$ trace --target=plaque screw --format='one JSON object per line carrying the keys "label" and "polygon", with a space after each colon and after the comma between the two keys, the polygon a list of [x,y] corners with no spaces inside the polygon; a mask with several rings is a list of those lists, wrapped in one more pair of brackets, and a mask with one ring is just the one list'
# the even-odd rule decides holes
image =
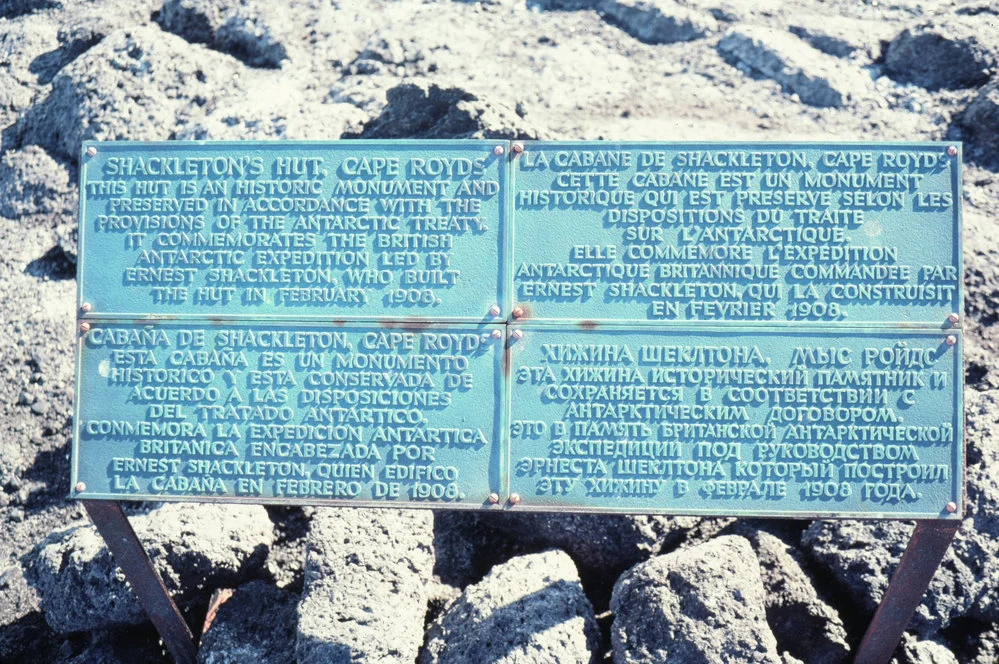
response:
{"label": "plaque screw", "polygon": [[512,493],[509,497],[509,502],[514,505],[516,505],[520,503],[522,499],[519,493]]}
{"label": "plaque screw", "polygon": [[85,333],[89,331],[91,326],[88,322],[81,322],[79,326],[79,328],[80,332]]}
{"label": "plaque screw", "polygon": [[958,152],[957,147],[952,145],[947,148],[947,154],[952,157],[953,157],[957,156]]}
{"label": "plaque screw", "polygon": [[524,311],[523,307],[517,306],[512,310],[512,314],[514,318],[519,318],[523,316],[524,315]]}
{"label": "plaque screw", "polygon": [[91,303],[87,302],[84,302],[81,306],[81,310],[85,313],[90,312],[93,308]]}
{"label": "plaque screw", "polygon": [[498,305],[494,305],[490,308],[489,312],[491,316],[496,316],[500,315],[501,311],[501,309]]}
{"label": "plaque screw", "polygon": [[97,156],[98,152],[97,148],[93,146],[89,146],[86,150],[86,153],[88,157],[92,157]]}
{"label": "plaque screw", "polygon": [[515,339],[519,340],[523,338],[524,337],[524,333],[521,329],[517,329],[512,332],[512,337]]}
{"label": "plaque screw", "polygon": [[503,146],[502,145],[498,145],[494,147],[493,151],[496,156],[500,156],[504,154],[505,150]]}
{"label": "plaque screw", "polygon": [[953,335],[949,335],[946,339],[946,344],[949,346],[954,346],[957,342],[957,338]]}
{"label": "plaque screw", "polygon": [[959,322],[960,318],[958,314],[956,313],[951,313],[948,317],[948,321],[952,324],[956,324]]}
{"label": "plaque screw", "polygon": [[512,146],[512,151],[517,154],[519,154],[523,153],[524,149],[524,148],[523,144],[519,143],[514,143]]}
{"label": "plaque screw", "polygon": [[78,482],[75,486],[75,490],[77,493],[81,493],[85,491],[87,487],[87,485],[83,482]]}
{"label": "plaque screw", "polygon": [[490,493],[488,497],[488,502],[492,504],[498,504],[500,499],[499,495],[496,493]]}
{"label": "plaque screw", "polygon": [[502,334],[501,330],[496,329],[498,330],[493,330],[491,334],[492,338],[497,339],[501,338]]}
{"label": "plaque screw", "polygon": [[948,502],[945,508],[947,512],[952,513],[956,512],[957,508],[957,506],[955,502]]}

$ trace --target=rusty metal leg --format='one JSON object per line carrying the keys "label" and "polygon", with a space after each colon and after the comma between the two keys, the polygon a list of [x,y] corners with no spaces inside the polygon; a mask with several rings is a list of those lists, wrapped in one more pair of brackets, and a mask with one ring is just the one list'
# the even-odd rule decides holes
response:
{"label": "rusty metal leg", "polygon": [[887,664],[924,595],[945,554],[961,525],[959,520],[947,521],[918,521],[896,571],[868,628],[854,660],[854,664]]}
{"label": "rusty metal leg", "polygon": [[178,664],[196,664],[197,650],[193,636],[121,508],[117,502],[83,500],[83,505],[124,573],[139,601],[159,633],[171,655]]}

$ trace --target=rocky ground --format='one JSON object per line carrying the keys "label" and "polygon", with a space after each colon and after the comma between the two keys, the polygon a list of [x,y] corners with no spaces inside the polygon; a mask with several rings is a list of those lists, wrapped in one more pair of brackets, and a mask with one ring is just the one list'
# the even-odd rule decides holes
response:
{"label": "rocky ground", "polygon": [[[0,658],[4,662],[114,663],[168,661],[153,631],[79,506],[67,500],[73,388],[77,154],[84,139],[427,137],[509,137],[566,139],[963,140],[968,513],[958,537],[897,654],[899,663],[996,662],[999,658],[999,374],[996,366],[999,284],[999,10],[991,0],[964,3],[924,0],[497,0],[482,2],[351,0],[233,0],[0,0]],[[200,641],[203,662],[616,662],[848,662],[893,570],[913,524],[516,515],[143,504],[130,507],[137,528],[197,633],[214,590],[235,588]]]}

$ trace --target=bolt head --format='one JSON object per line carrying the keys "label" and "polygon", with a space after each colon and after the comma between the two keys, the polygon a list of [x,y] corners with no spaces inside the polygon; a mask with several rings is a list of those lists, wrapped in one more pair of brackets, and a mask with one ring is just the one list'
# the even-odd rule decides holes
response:
{"label": "bolt head", "polygon": [[957,511],[957,506],[955,502],[948,502],[946,505],[946,511],[950,513],[953,513]]}
{"label": "bolt head", "polygon": [[517,306],[512,310],[512,314],[514,318],[519,318],[523,316],[524,315],[524,311],[523,307]]}
{"label": "bolt head", "polygon": [[496,493],[490,493],[488,497],[488,502],[492,504],[498,504],[500,499],[499,495]]}
{"label": "bolt head", "polygon": [[512,146],[512,151],[517,154],[521,154],[524,150],[524,148],[523,144],[519,143],[514,143]]}
{"label": "bolt head", "polygon": [[84,302],[81,306],[81,310],[85,313],[90,312],[93,308],[91,303],[87,302]]}
{"label": "bolt head", "polygon": [[497,305],[493,305],[490,309],[489,311],[490,315],[494,316],[498,316],[501,312],[501,308]]}
{"label": "bolt head", "polygon": [[501,156],[505,153],[505,149],[502,145],[498,145],[494,147],[493,151],[496,156]]}
{"label": "bolt head", "polygon": [[957,324],[959,322],[960,318],[958,314],[956,313],[951,313],[948,317],[948,321],[953,324]]}
{"label": "bolt head", "polygon": [[523,331],[519,329],[512,331],[512,334],[513,338],[518,340],[522,339],[525,335]]}
{"label": "bolt head", "polygon": [[86,150],[86,153],[88,157],[92,157],[97,156],[98,152],[97,148],[93,146],[89,146]]}
{"label": "bolt head", "polygon": [[87,322],[81,322],[79,326],[79,328],[80,332],[84,332],[85,333],[89,331],[91,327],[89,323]]}
{"label": "bolt head", "polygon": [[514,505],[521,503],[522,499],[519,493],[512,493],[509,497],[509,502]]}
{"label": "bolt head", "polygon": [[953,157],[957,156],[958,152],[958,151],[957,147],[952,145],[947,148],[947,154],[952,157]]}
{"label": "bolt head", "polygon": [[949,346],[953,346],[957,343],[957,339],[956,336],[950,335],[946,337],[946,344]]}
{"label": "bolt head", "polygon": [[501,331],[497,329],[498,330],[493,330],[491,334],[491,338],[498,339],[502,337],[502,333]]}
{"label": "bolt head", "polygon": [[87,485],[83,482],[78,482],[75,486],[75,490],[77,493],[81,493],[85,491],[87,487]]}

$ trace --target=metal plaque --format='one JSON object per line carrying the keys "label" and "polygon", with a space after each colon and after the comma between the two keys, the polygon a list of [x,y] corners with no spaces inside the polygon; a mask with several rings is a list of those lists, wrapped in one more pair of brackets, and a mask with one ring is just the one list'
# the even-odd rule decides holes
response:
{"label": "metal plaque", "polygon": [[82,160],[79,298],[95,316],[268,317],[359,319],[416,317],[466,322],[489,320],[492,307],[505,304],[501,270],[506,254],[505,211],[507,156],[494,154],[495,143],[482,141],[347,141],[343,142],[137,143],[85,143]]}
{"label": "metal plaque", "polygon": [[758,328],[662,330],[524,325],[511,345],[510,484],[525,508],[739,516],[811,516],[941,518],[962,512],[962,379],[959,335],[944,336],[933,332],[799,331],[762,330]]}
{"label": "metal plaque", "polygon": [[500,442],[504,421],[501,373],[503,326],[398,326],[353,323],[341,327],[285,324],[144,323],[139,321],[98,323],[80,337],[73,485],[81,497],[147,500],[178,499],[220,499],[268,502],[484,506],[490,494],[500,490]]}
{"label": "metal plaque", "polygon": [[960,147],[948,144],[723,144],[460,141],[337,141],[333,142],[258,142],[86,143],[81,160],[78,365],[72,467],[74,497],[89,499],[181,500],[703,515],[959,519],[963,500],[960,199]]}
{"label": "metal plaque", "polygon": [[960,199],[960,150],[941,143],[873,144],[731,143],[594,143],[528,142],[514,164],[514,220],[513,297],[526,315],[543,320],[674,322],[783,322],[942,326],[951,312],[961,312]]}

